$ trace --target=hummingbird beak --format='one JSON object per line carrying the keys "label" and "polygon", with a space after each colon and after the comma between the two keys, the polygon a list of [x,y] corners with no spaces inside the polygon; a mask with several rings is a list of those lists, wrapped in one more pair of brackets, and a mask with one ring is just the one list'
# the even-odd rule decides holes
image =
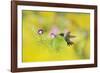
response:
{"label": "hummingbird beak", "polygon": [[64,33],[60,33],[59,35],[63,37],[64,37]]}

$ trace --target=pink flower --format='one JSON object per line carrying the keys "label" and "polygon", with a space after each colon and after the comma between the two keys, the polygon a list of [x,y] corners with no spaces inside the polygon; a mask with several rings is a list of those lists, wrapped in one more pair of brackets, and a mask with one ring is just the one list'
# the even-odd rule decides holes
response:
{"label": "pink flower", "polygon": [[54,26],[50,31],[50,33],[49,33],[51,38],[55,38],[59,31],[59,29],[58,28]]}
{"label": "pink flower", "polygon": [[43,29],[39,29],[38,32],[39,35],[42,35],[43,33]]}

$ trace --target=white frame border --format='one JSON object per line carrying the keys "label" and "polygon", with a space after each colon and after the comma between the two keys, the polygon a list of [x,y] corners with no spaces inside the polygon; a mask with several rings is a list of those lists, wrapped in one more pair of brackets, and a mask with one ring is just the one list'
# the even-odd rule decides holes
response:
{"label": "white frame border", "polygon": [[[17,18],[18,16],[17,21],[18,19],[17,24],[18,22],[17,27],[18,25],[17,32],[17,37],[18,37],[17,41],[17,45],[18,49],[16,50],[18,50],[17,55],[17,66],[18,68],[33,67],[38,67],[49,66],[53,66],[68,65],[76,65],[80,64],[78,65],[83,64],[94,64],[94,10],[92,9],[85,9],[71,8],[64,8],[54,7],[50,7],[36,6],[32,6],[18,5],[17,8],[18,12],[17,10]],[[90,33],[91,31],[90,36],[90,42],[91,40],[90,45],[90,49],[91,47],[90,52],[90,59],[88,60],[73,60],[67,61],[69,60],[65,61],[58,61],[44,62],[34,62],[26,63],[22,63],[22,10],[34,10],[47,11],[51,11],[66,12],[79,12],[86,13],[90,13]]]}

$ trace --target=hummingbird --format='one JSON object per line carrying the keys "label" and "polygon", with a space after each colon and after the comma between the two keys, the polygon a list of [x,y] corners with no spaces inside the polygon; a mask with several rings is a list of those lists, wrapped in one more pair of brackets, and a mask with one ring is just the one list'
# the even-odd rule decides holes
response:
{"label": "hummingbird", "polygon": [[68,33],[60,33],[59,35],[63,37],[64,37],[64,39],[67,43],[69,46],[73,44],[74,44],[71,40],[71,38],[74,38],[76,36],[71,35],[71,32],[66,32]]}

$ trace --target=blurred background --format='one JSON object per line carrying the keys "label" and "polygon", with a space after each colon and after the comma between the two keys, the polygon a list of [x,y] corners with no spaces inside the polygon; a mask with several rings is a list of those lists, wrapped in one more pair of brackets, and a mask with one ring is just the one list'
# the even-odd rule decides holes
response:
{"label": "blurred background", "polygon": [[[23,30],[22,28],[23,36],[22,34],[23,40],[23,62],[27,62],[48,61],[71,60],[88,59],[90,58],[90,14],[88,13],[69,12],[55,12],[41,11],[23,10],[22,13],[22,22]],[[74,38],[68,37],[60,36],[59,34],[63,33],[66,36],[68,35],[68,32],[70,32],[70,35],[76,36]],[[70,42],[70,41],[74,43],[73,44],[69,44],[66,42]],[[69,40],[64,40],[67,39]]]}

